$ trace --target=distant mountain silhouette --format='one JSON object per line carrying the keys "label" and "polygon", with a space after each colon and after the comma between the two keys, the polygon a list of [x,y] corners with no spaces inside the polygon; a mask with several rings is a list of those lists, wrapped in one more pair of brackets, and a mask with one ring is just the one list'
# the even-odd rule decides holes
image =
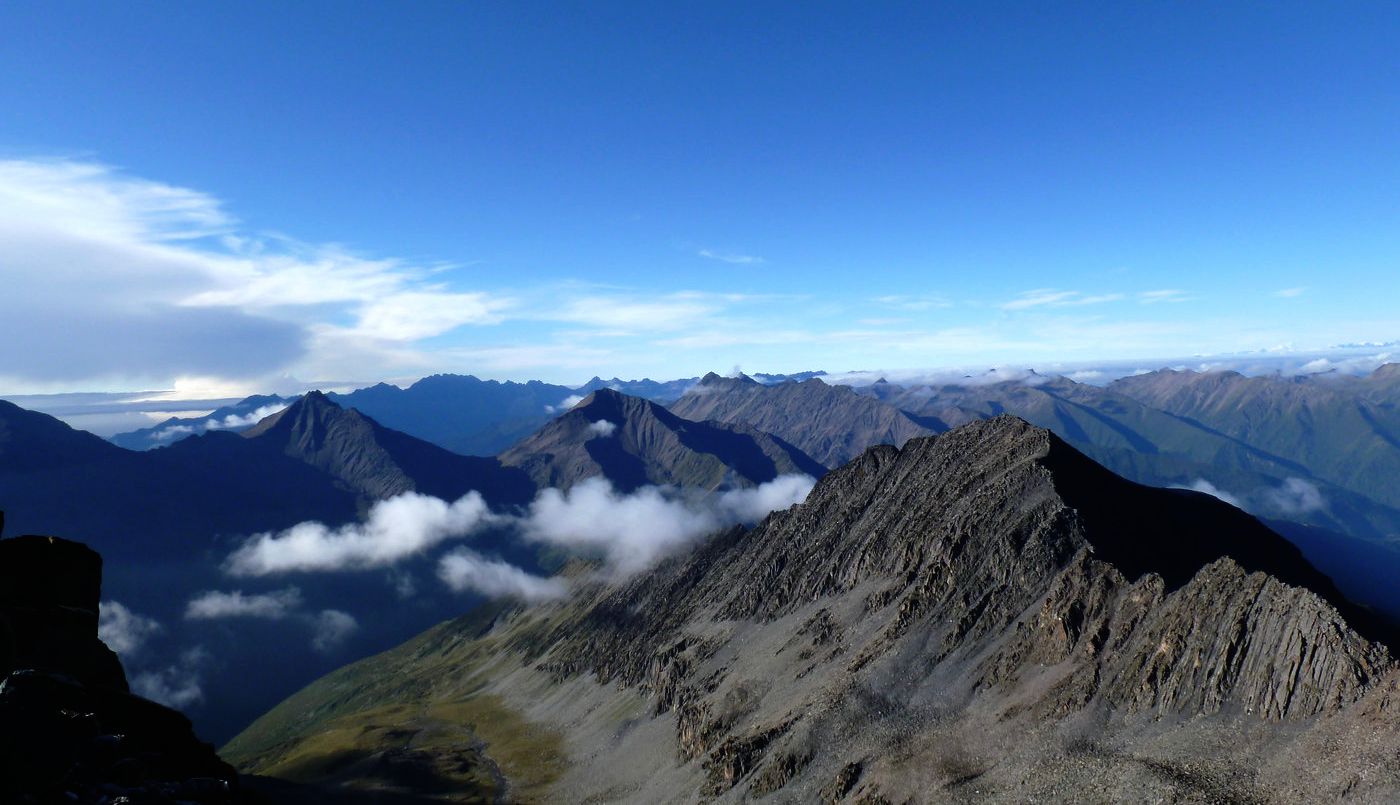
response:
{"label": "distant mountain silhouette", "polygon": [[602,388],[534,434],[500,455],[505,464],[522,468],[540,486],[569,487],[589,477],[602,475],[623,491],[652,483],[710,490],[758,485],[783,474],[798,473],[820,476],[826,468],[790,444],[748,426],[692,421],[678,416],[656,403]]}
{"label": "distant mountain silhouette", "polygon": [[327,394],[329,399],[344,407],[357,409],[383,425],[464,455],[493,456],[540,427],[554,415],[566,409],[565,400],[582,394],[572,388],[533,381],[525,383],[484,381],[472,376],[441,374],[424,378],[405,389],[382,383],[347,394]]}
{"label": "distant mountain silhouette", "polygon": [[535,489],[523,472],[502,466],[496,459],[462,456],[383,427],[358,412],[346,411],[314,391],[243,434],[213,430],[160,449],[138,452],[123,449],[47,416],[0,401],[0,494],[14,530],[61,532],[81,539],[113,558],[127,557],[147,559],[201,556],[216,540],[283,528],[308,519],[335,524],[355,520],[371,502],[411,489],[451,500],[474,488],[496,506],[526,503]]}
{"label": "distant mountain silhouette", "polygon": [[253,395],[231,405],[216,409],[207,416],[178,418],[173,416],[154,426],[114,435],[108,440],[119,446],[134,450],[146,450],[168,445],[185,438],[212,430],[227,430],[237,433],[249,428],[278,408],[290,404],[293,398],[286,398],[274,395]]}

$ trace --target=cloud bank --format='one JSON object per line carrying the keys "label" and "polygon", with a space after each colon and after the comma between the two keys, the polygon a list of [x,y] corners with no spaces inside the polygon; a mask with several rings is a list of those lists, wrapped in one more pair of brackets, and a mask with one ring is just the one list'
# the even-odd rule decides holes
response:
{"label": "cloud bank", "polygon": [[688,501],[661,487],[643,487],[630,494],[619,494],[605,478],[591,478],[578,484],[566,492],[551,488],[541,491],[518,526],[526,540],[560,546],[569,550],[602,555],[609,576],[622,579],[650,568],[663,559],[688,549],[701,537],[738,522],[752,522],[774,510],[802,502],[816,482],[807,475],[787,475],[750,490],[734,490],[699,503]]}
{"label": "cloud bank", "polygon": [[[605,478],[587,479],[566,492],[550,488],[540,492],[523,515],[492,514],[475,491],[452,504],[411,492],[374,505],[366,522],[332,529],[315,522],[302,523],[279,534],[257,535],[231,554],[224,570],[234,576],[257,576],[291,572],[327,572],[387,566],[420,554],[451,538],[465,536],[487,524],[513,527],[526,542],[547,544],[604,560],[603,575],[615,581],[638,573],[693,546],[700,538],[733,524],[754,522],[774,511],[803,502],[816,482],[807,475],[785,475],[752,489],[733,490],[698,500],[672,488],[644,487],[629,494],[618,493]],[[450,589],[493,597],[511,597],[531,602],[560,598],[568,593],[564,580],[536,576],[511,564],[460,547],[438,558],[437,578]],[[301,605],[299,591],[291,586],[279,592],[248,596],[239,591],[206,593],[189,602],[186,618],[253,617],[282,618]],[[413,594],[411,579],[401,594]]]}

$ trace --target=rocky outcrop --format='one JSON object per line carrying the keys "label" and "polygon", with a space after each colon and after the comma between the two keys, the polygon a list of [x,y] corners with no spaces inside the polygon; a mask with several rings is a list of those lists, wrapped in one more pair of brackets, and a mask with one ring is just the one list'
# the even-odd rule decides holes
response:
{"label": "rocky outcrop", "polygon": [[130,693],[119,659],[97,637],[102,558],[82,544],[47,536],[25,536],[0,540],[0,733],[0,801],[19,803],[79,802],[235,802],[237,774],[219,759],[211,746],[197,740],[189,721],[180,713]]}

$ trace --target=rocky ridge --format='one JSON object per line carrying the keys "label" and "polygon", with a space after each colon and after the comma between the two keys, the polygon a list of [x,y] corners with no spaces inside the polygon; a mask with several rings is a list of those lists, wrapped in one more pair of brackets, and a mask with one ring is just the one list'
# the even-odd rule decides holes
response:
{"label": "rocky ridge", "polygon": [[504,465],[523,468],[539,487],[568,488],[587,478],[602,476],[620,490],[629,491],[645,485],[668,485],[705,490],[755,486],[786,474],[822,475],[824,467],[787,442],[748,426],[685,419],[652,402],[605,388],[594,391],[576,406],[500,456]]}
{"label": "rocky ridge", "polygon": [[882,444],[903,445],[908,439],[929,434],[935,431],[899,410],[870,397],[859,395],[849,387],[829,385],[817,378],[765,385],[745,376],[729,378],[710,373],[669,407],[680,416],[697,420],[710,420],[747,425],[786,440],[829,468],[837,467],[854,458],[871,445]]}
{"label": "rocky ridge", "polygon": [[548,798],[593,797],[606,800],[740,799],[773,794],[786,801],[1079,798],[1104,799],[1250,800],[1296,795],[1306,770],[1282,768],[1277,758],[1317,751],[1330,732],[1369,733],[1348,758],[1333,757],[1335,789],[1382,796],[1400,789],[1386,754],[1400,743],[1392,724],[1357,724],[1400,686],[1387,648],[1388,628],[1351,605],[1285,541],[1247,515],[1204,494],[1140,487],[1110,474],[1052,434],[1011,417],[997,417],[898,448],[878,447],[822,479],[803,505],[775,513],[755,528],[718,534],[695,552],[621,586],[590,588],[569,603],[446,624],[361,668],[352,666],[293,697],[227,747],[246,769],[274,768],[328,723],[348,723],[408,690],[440,704],[494,697],[562,741],[571,762],[550,784]]}
{"label": "rocky ridge", "polygon": [[85,546],[54,537],[22,536],[0,540],[0,727],[0,801],[17,803],[234,802],[239,790],[236,772],[195,736],[189,721],[180,713],[130,693],[123,669],[115,654],[97,638],[102,558]]}

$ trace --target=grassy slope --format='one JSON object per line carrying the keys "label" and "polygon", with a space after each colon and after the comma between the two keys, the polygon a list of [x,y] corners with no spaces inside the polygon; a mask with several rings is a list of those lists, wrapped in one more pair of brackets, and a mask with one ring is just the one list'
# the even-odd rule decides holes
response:
{"label": "grassy slope", "polygon": [[492,675],[501,637],[477,638],[501,611],[488,606],[477,613],[440,625],[397,648],[342,668],[305,688],[256,721],[220,751],[223,756],[246,773],[295,782],[387,792],[411,791],[452,802],[498,801],[508,797],[512,801],[535,801],[564,768],[560,737],[530,722],[483,688]]}

